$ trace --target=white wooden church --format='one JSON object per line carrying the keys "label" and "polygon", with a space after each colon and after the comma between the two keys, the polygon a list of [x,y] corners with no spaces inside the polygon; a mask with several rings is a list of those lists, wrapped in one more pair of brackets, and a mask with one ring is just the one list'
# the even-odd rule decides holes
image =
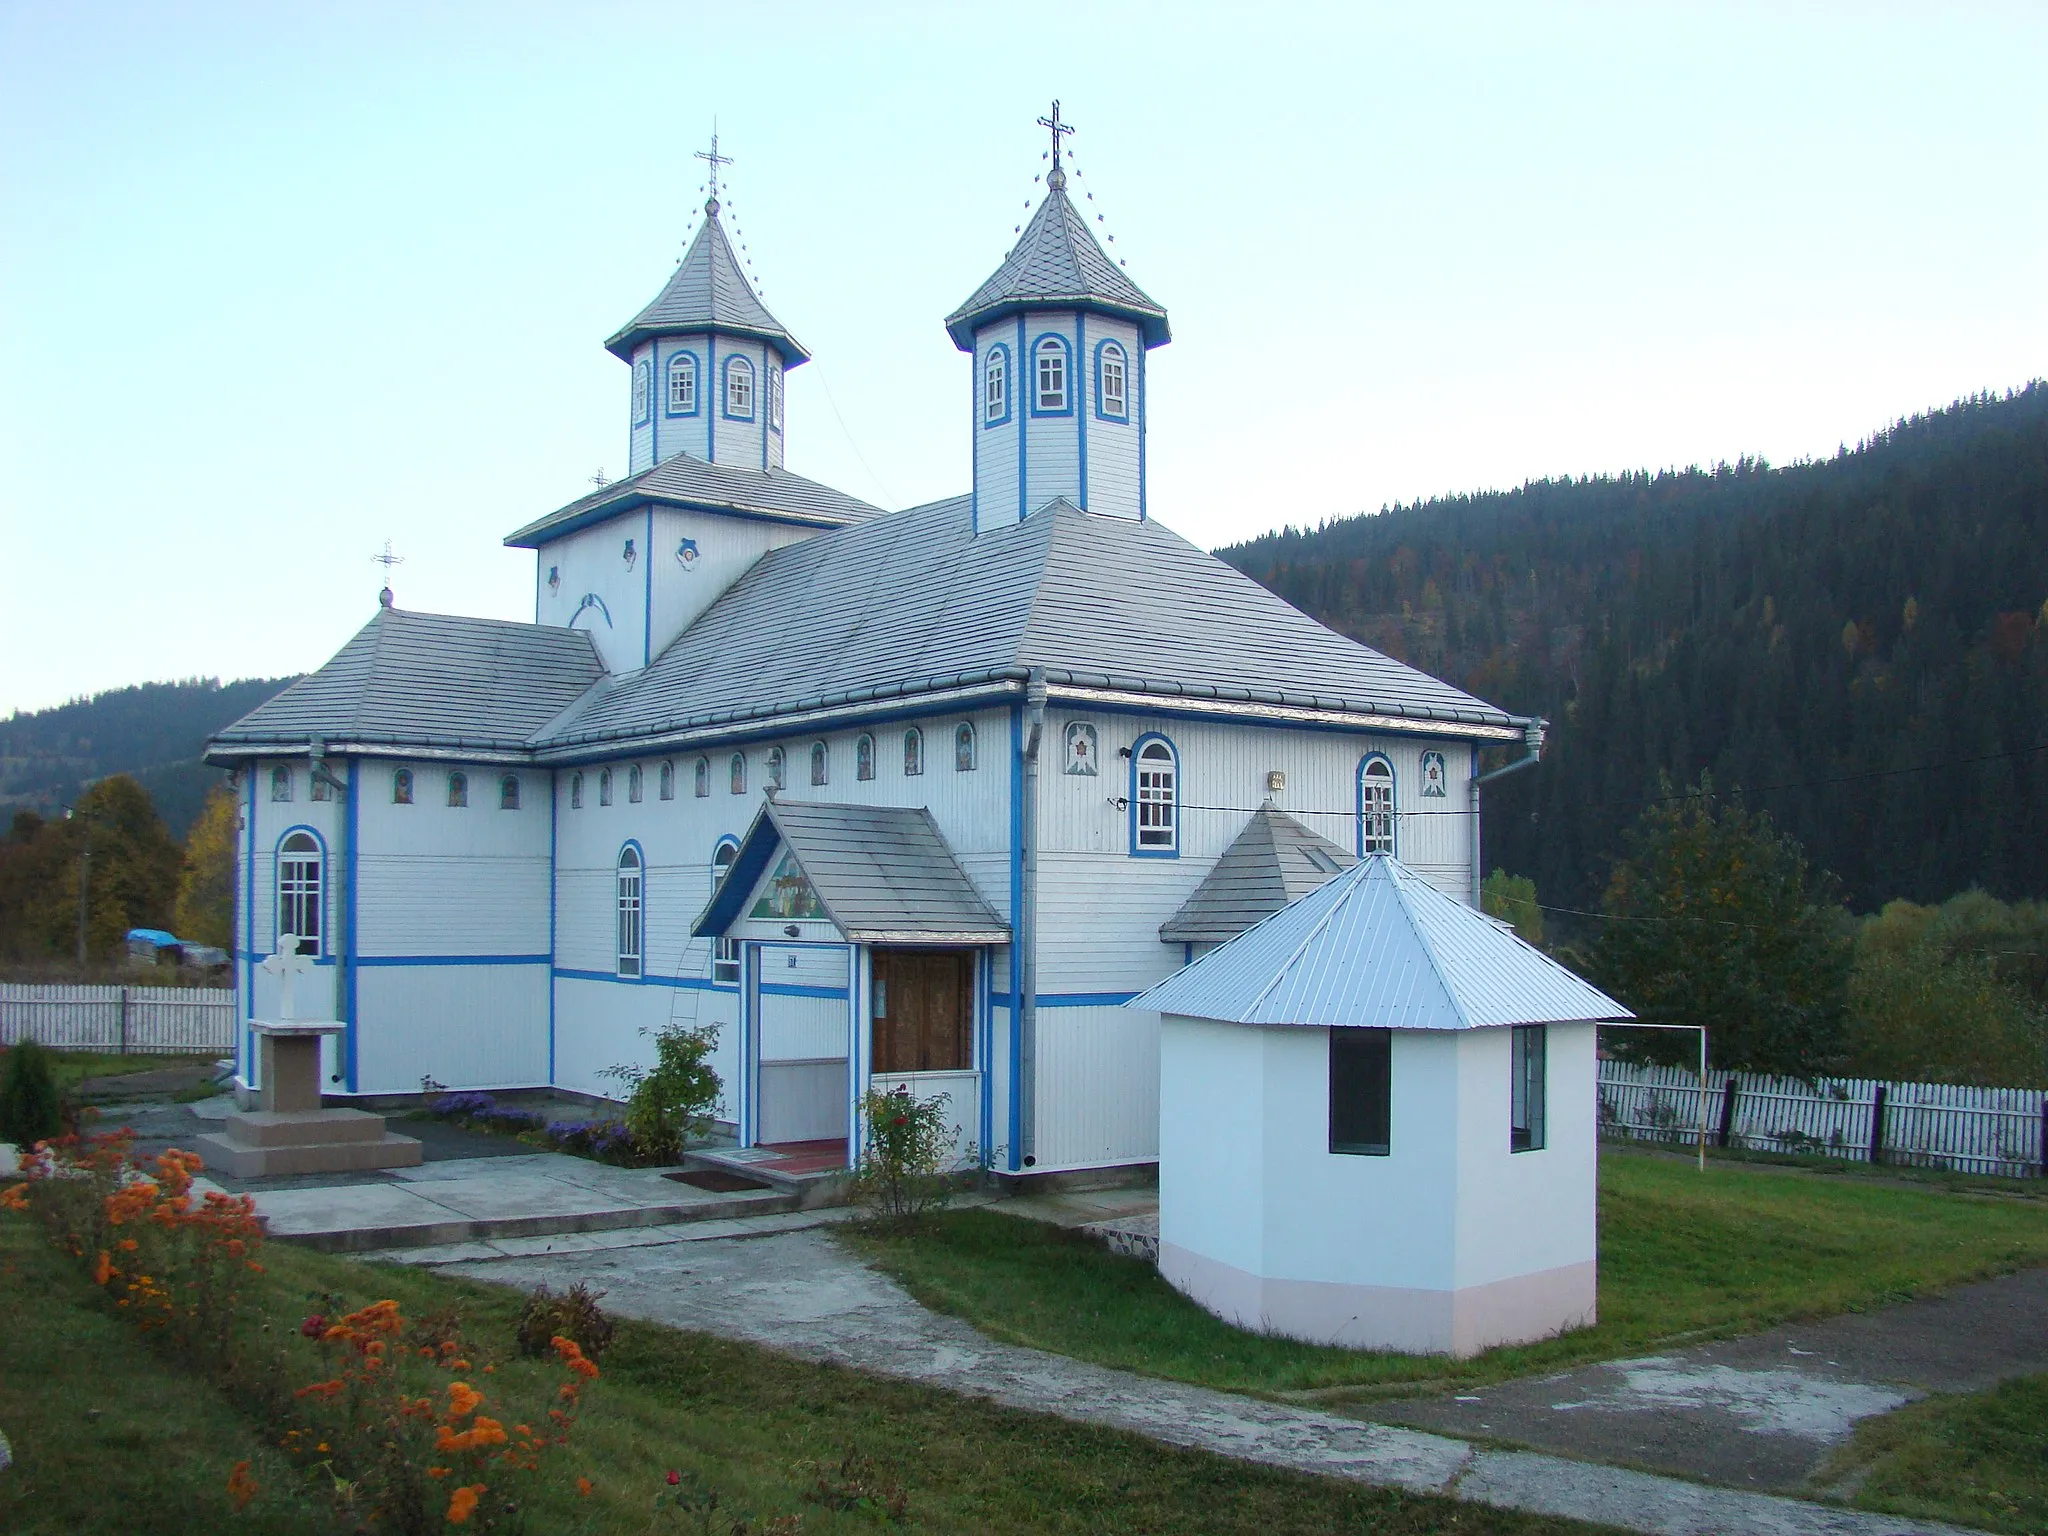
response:
{"label": "white wooden church", "polygon": [[[1446,895],[1476,901],[1480,749],[1536,742],[1541,728],[1326,629],[1169,529],[1147,497],[1148,368],[1169,338],[1168,313],[1106,255],[1067,195],[1056,133],[1046,194],[1008,256],[943,322],[967,362],[973,485],[940,503],[889,511],[786,470],[785,373],[808,355],[742,275],[713,194],[688,253],[659,294],[605,343],[627,369],[631,475],[520,527],[505,542],[535,552],[531,623],[381,609],[330,661],[217,736],[209,760],[233,768],[242,802],[236,967],[243,1020],[272,1008],[260,960],[293,933],[331,979],[336,1034],[321,1067],[334,1102],[449,1088],[615,1091],[601,1069],[652,1054],[646,1032],[674,1022],[717,1023],[726,1119],[743,1146],[858,1146],[858,1098],[869,1084],[950,1095],[962,1138],[995,1170],[1049,1172],[1149,1163],[1159,1155],[1160,1015],[1120,1005],[1371,853],[1391,853]],[[247,1028],[237,1071],[255,1086]]]}

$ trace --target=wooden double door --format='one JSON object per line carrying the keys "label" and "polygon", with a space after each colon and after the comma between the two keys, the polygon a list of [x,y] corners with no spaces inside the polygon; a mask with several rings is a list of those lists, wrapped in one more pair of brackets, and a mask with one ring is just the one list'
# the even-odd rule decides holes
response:
{"label": "wooden double door", "polygon": [[973,950],[876,948],[871,951],[872,1072],[882,1074],[970,1070],[975,956]]}

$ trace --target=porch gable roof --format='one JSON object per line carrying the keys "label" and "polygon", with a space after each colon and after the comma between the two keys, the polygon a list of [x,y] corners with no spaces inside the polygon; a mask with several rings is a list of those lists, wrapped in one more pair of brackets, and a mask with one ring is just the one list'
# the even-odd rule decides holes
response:
{"label": "porch gable roof", "polygon": [[691,930],[694,937],[722,937],[745,916],[745,905],[780,849],[786,847],[815,892],[824,913],[848,942],[981,945],[1009,943],[1011,931],[975,888],[926,809],[806,803],[769,800],[742,840],[734,863]]}

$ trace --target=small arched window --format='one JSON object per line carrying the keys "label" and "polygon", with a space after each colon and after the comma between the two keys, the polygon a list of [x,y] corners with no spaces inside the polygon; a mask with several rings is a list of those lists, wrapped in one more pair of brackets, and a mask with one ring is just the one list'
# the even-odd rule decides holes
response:
{"label": "small arched window", "polygon": [[1114,420],[1123,420],[1128,418],[1128,379],[1127,356],[1122,345],[1114,340],[1102,342],[1097,352],[1096,412],[1099,417]]}
{"label": "small arched window", "polygon": [[1174,856],[1178,851],[1178,765],[1173,746],[1163,737],[1153,736],[1140,739],[1133,758],[1132,827],[1132,852],[1139,855]]}
{"label": "small arched window", "polygon": [[674,800],[676,788],[675,779],[675,768],[672,761],[665,761],[660,765],[659,776],[659,798],[665,801]]}
{"label": "small arched window", "polygon": [[783,372],[779,365],[771,359],[767,364],[766,381],[768,425],[779,433],[783,427]]}
{"label": "small arched window", "polygon": [[293,772],[289,766],[280,764],[272,768],[270,779],[270,797],[273,802],[291,802],[293,798]]}
{"label": "small arched window", "polygon": [[873,780],[876,775],[875,742],[871,734],[863,733],[856,739],[856,775],[858,780],[865,781]]}
{"label": "small arched window", "polygon": [[324,906],[323,897],[324,861],[319,841],[306,831],[288,833],[279,846],[277,862],[277,932],[280,943],[285,936],[294,935],[300,940],[297,953],[319,955],[322,951]]}
{"label": "small arched window", "polygon": [[1068,344],[1064,338],[1052,334],[1039,339],[1034,349],[1034,375],[1031,399],[1034,414],[1068,414],[1070,406],[1070,373]]}
{"label": "small arched window", "polygon": [[394,771],[392,782],[392,803],[399,805],[410,805],[414,803],[414,776],[410,769],[401,768]]}
{"label": "small arched window", "polygon": [[709,764],[707,758],[699,757],[693,765],[693,795],[698,798],[709,797]]}
{"label": "small arched window", "polygon": [[509,774],[501,777],[500,788],[500,810],[516,810],[520,808],[520,782],[517,776]]}
{"label": "small arched window", "polygon": [[672,416],[695,415],[697,407],[697,360],[692,353],[686,351],[673,354],[667,365],[667,388],[666,403],[667,413]]}
{"label": "small arched window", "polygon": [[650,385],[650,363],[643,359],[634,366],[632,393],[632,410],[633,420],[636,425],[645,422],[648,416]]}
{"label": "small arched window", "polygon": [[955,727],[953,739],[956,771],[963,772],[973,771],[976,766],[976,735],[973,723],[962,721]]}
{"label": "small arched window", "polygon": [[621,852],[616,866],[617,974],[623,977],[639,977],[642,973],[644,921],[644,873],[640,852],[634,845],[628,844]]}
{"label": "small arched window", "polygon": [[744,753],[734,753],[729,762],[729,786],[731,794],[740,795],[747,793],[747,763]]}
{"label": "small arched window", "polygon": [[1386,757],[1375,754],[1364,758],[1359,769],[1358,807],[1359,824],[1358,831],[1359,852],[1362,857],[1377,854],[1392,855],[1395,851],[1394,776],[1392,765]]}
{"label": "small arched window", "polygon": [[571,774],[570,783],[570,806],[572,810],[582,808],[584,795],[583,774],[578,771]]}
{"label": "small arched window", "polygon": [[[715,985],[737,985],[740,979],[740,963],[739,940],[730,938],[714,939],[712,980]],[[739,846],[736,840],[728,837],[720,840],[713,854],[711,870],[712,891],[715,895],[729,875],[738,855]]]}
{"label": "small arched window", "polygon": [[751,362],[742,357],[735,357],[728,360],[725,366],[725,416],[730,419],[751,421],[754,416],[754,372]]}
{"label": "small arched window", "polygon": [[813,786],[823,786],[829,782],[829,750],[825,741],[818,741],[813,744],[810,750],[810,781]]}
{"label": "small arched window", "polygon": [[918,776],[924,772],[924,743],[921,730],[914,727],[905,732],[903,740],[903,771],[906,776]]}
{"label": "small arched window", "polygon": [[779,745],[770,749],[767,755],[765,767],[766,787],[776,791],[783,790],[786,782],[786,753]]}
{"label": "small arched window", "polygon": [[983,408],[985,425],[993,426],[1007,422],[1010,416],[1009,401],[1010,354],[1007,347],[998,344],[991,347],[984,365],[984,393]]}
{"label": "small arched window", "polygon": [[466,774],[459,772],[453,772],[448,775],[446,789],[447,804],[451,807],[466,807],[468,803],[468,788]]}
{"label": "small arched window", "polygon": [[641,803],[643,799],[643,775],[639,764],[629,765],[627,772],[628,803]]}
{"label": "small arched window", "polygon": [[601,769],[598,780],[598,802],[601,807],[609,807],[613,802],[613,780],[612,771],[608,768]]}

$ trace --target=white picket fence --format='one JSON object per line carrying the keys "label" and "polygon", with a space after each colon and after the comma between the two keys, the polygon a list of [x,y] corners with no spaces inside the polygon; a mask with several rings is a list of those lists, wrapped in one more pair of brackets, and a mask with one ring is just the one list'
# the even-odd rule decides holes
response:
{"label": "white picket fence", "polygon": [[182,1053],[228,1055],[234,1049],[235,995],[233,989],[92,985],[0,983],[0,1045],[31,1038],[51,1048],[127,1053]]}
{"label": "white picket fence", "polygon": [[[1754,1150],[1810,1154],[2013,1177],[2048,1175],[2048,1094],[2042,1090],[1828,1078],[1813,1082],[1715,1070],[1708,1073],[1704,1109],[1709,1144]],[[1701,1086],[1697,1070],[1606,1060],[1599,1071],[1601,1133],[1608,1137],[1687,1144],[1696,1142],[1702,1120]]]}

